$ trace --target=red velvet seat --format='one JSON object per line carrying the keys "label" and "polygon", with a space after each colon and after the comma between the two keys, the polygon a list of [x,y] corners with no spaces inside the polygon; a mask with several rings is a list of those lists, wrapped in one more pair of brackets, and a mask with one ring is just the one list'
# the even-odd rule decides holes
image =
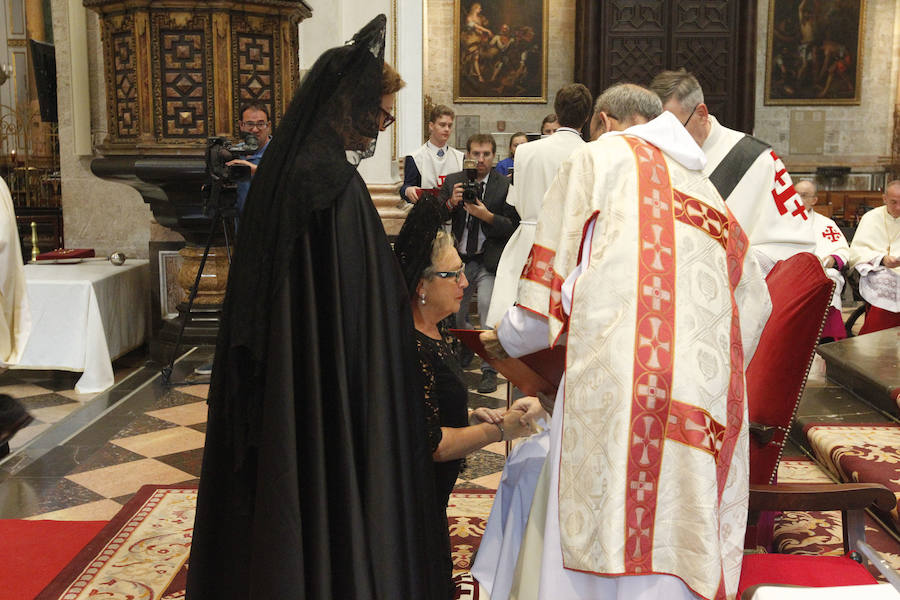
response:
{"label": "red velvet seat", "polygon": [[747,588],[762,584],[787,585],[809,587],[826,587],[850,585],[862,585],[878,583],[864,566],[847,557],[764,554],[751,554],[744,556],[738,592],[739,599]]}

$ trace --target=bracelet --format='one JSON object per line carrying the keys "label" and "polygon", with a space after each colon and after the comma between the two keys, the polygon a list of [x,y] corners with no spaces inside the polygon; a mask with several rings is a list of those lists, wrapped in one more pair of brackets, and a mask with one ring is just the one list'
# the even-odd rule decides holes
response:
{"label": "bracelet", "polygon": [[505,437],[505,432],[501,424],[499,423],[493,423],[499,430],[501,434],[501,437],[499,441],[504,441]]}

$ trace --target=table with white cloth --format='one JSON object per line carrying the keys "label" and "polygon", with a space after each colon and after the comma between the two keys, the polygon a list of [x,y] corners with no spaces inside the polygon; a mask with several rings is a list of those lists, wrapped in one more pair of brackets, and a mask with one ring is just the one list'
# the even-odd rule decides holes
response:
{"label": "table with white cloth", "polygon": [[15,369],[54,369],[83,372],[74,389],[80,393],[100,392],[114,384],[112,360],[141,345],[146,337],[148,322],[148,291],[149,269],[147,260],[129,259],[124,265],[116,266],[104,259],[96,258],[73,264],[27,264],[25,270],[32,325],[31,332],[21,360]]}
{"label": "table with white cloth", "polygon": [[833,587],[819,587],[765,586],[759,587],[752,596],[751,600],[843,600],[856,598],[870,600],[900,600],[900,594],[890,583],[879,584]]}

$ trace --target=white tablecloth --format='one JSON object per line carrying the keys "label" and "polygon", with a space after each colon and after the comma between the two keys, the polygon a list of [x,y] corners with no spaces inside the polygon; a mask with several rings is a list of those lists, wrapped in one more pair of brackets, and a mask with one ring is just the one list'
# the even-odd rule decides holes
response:
{"label": "white tablecloth", "polygon": [[112,360],[141,345],[145,340],[148,321],[148,291],[149,269],[147,260],[130,259],[120,267],[98,258],[75,264],[27,264],[25,270],[32,323],[32,329],[21,362],[13,368],[24,369],[54,369],[84,372],[74,388],[80,393],[90,393],[102,391],[114,384]]}
{"label": "white tablecloth", "polygon": [[877,600],[895,600],[900,599],[900,594],[889,583],[868,585],[833,587],[824,588],[822,587],[810,588],[779,586],[767,586],[758,588],[750,600],[841,600],[854,599]]}

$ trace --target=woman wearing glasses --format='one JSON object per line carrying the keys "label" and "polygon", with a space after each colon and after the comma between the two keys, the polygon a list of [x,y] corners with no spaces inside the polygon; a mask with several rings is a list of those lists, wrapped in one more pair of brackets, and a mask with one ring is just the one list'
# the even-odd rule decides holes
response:
{"label": "woman wearing glasses", "polygon": [[[410,213],[394,245],[410,296],[420,368],[424,382],[426,435],[434,462],[435,493],[441,516],[445,519],[449,497],[467,455],[492,443],[517,438],[530,433],[529,426],[523,425],[522,412],[512,411],[505,414],[501,411],[482,407],[471,412],[467,411],[468,391],[461,378],[462,370],[450,344],[450,335],[442,323],[445,318],[458,311],[463,292],[468,284],[464,272],[464,264],[454,246],[452,235],[441,229],[443,218],[439,203],[435,198],[423,196]],[[447,534],[445,564],[447,580],[451,577],[452,564],[450,554],[449,533],[444,522],[444,530]]]}

